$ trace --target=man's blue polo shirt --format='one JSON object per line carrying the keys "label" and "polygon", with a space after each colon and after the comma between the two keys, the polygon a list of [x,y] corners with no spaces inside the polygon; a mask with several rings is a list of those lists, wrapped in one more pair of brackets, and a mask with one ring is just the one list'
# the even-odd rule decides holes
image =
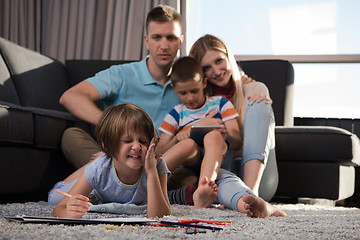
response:
{"label": "man's blue polo shirt", "polygon": [[152,78],[146,64],[147,57],[142,61],[112,66],[109,68],[98,73],[93,77],[86,79],[89,82],[97,89],[100,95],[100,98],[106,107],[125,102],[136,104],[144,109],[150,116],[152,118],[157,129],[159,128],[166,114],[176,105],[180,103],[176,94],[170,84],[170,80],[165,87]]}

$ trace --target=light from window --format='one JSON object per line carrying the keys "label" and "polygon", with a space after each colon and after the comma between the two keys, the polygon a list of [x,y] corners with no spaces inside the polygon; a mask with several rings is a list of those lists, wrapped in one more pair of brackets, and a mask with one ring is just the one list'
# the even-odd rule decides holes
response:
{"label": "light from window", "polygon": [[359,100],[360,86],[359,75],[360,77],[360,64],[338,64],[333,63],[329,64],[293,64],[295,73],[294,96],[294,111],[293,113],[295,117],[310,117],[333,118],[356,118],[360,119],[360,104]]}
{"label": "light from window", "polygon": [[322,54],[360,54],[360,15],[360,1],[356,0],[294,0],[290,1],[278,0],[260,0],[254,1],[232,0],[197,0],[188,2],[188,14],[186,35],[187,39],[187,53],[197,39],[205,34],[212,34],[224,40],[236,55],[294,55],[301,54],[305,55]]}
{"label": "light from window", "polygon": [[[236,55],[326,55],[334,55],[353,54],[360,57],[360,12],[360,1],[356,0],[293,0],[289,1],[279,0],[259,0],[255,1],[233,0],[198,0],[188,1],[186,34],[187,40],[187,53],[198,38],[206,34],[212,34],[224,40]],[[295,74],[294,101],[294,117],[360,118],[360,104],[358,98],[360,91],[360,63],[333,63],[329,64],[311,63],[301,64],[294,63]]]}

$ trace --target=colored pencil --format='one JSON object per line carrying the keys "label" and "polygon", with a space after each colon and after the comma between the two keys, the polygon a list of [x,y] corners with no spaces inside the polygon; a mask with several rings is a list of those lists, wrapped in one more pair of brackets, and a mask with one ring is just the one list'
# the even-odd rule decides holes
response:
{"label": "colored pencil", "polygon": [[185,223],[202,223],[200,222],[205,223],[212,224],[221,225],[225,225],[229,226],[231,224],[225,224],[227,223],[231,223],[231,221],[217,221],[205,220],[193,219],[189,219],[187,220],[181,220],[178,222]]}
{"label": "colored pencil", "polygon": [[[57,189],[55,191],[63,195],[71,198],[72,196],[72,195]],[[89,202],[88,201],[88,205],[93,206],[93,204]]]}
{"label": "colored pencil", "polygon": [[215,230],[223,230],[222,228],[209,226],[198,225],[185,223],[179,222],[162,221],[158,221],[162,224],[175,225],[183,226],[185,227],[198,228],[209,229],[214,231]]}

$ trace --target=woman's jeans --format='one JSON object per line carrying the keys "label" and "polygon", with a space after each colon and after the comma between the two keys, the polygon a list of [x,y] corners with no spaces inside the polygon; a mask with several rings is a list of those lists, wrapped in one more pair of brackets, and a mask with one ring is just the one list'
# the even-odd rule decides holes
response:
{"label": "woman's jeans", "polygon": [[243,152],[241,160],[229,161],[223,162],[221,168],[225,169],[230,171],[219,171],[217,183],[218,185],[218,202],[237,211],[236,203],[244,195],[248,193],[253,194],[249,188],[245,185],[241,179],[243,178],[243,165],[248,161],[252,159],[257,159],[264,162],[265,168],[260,184],[259,191],[259,196],[268,202],[273,197],[276,191],[278,183],[278,175],[275,152],[275,122],[272,107],[264,102],[254,104],[246,108],[244,119],[244,139]]}

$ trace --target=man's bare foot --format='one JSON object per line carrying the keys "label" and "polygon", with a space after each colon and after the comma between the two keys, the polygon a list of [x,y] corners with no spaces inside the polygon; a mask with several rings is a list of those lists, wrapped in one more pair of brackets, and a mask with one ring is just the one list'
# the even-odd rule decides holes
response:
{"label": "man's bare foot", "polygon": [[242,197],[238,203],[243,204],[243,209],[247,216],[255,218],[264,218],[273,216],[276,217],[287,217],[286,213],[278,209],[272,205],[261,198],[250,194],[247,194]]}
{"label": "man's bare foot", "polygon": [[193,195],[194,208],[205,208],[210,206],[216,198],[217,196],[217,192],[218,188],[215,182],[211,180],[210,181],[207,177],[203,177],[203,178],[199,180],[199,182],[198,186]]}

